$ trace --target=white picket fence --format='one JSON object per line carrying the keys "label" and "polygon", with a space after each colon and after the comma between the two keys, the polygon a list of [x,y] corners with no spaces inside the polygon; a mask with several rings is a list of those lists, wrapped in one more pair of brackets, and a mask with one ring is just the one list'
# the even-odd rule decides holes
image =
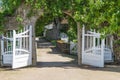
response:
{"label": "white picket fence", "polygon": [[2,64],[4,66],[12,66],[13,70],[14,68],[18,68],[30,65],[32,64],[32,26],[30,25],[31,26],[27,26],[20,30],[10,30],[8,31],[2,36],[1,45],[2,61],[3,59]]}
{"label": "white picket fence", "polygon": [[113,56],[112,58],[113,54],[112,54],[113,52],[113,45],[112,41],[113,43],[113,38],[112,36],[108,36],[104,39],[101,38],[101,34],[96,32],[95,30],[93,31],[85,31],[85,27],[83,27],[82,32],[82,63],[85,64],[94,66],[99,67],[104,67],[104,63],[107,62],[112,62],[113,60]]}

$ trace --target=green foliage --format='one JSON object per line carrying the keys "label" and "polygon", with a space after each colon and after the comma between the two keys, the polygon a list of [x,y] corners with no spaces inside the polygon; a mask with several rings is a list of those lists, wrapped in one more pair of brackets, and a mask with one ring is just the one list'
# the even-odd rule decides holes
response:
{"label": "green foliage", "polygon": [[4,30],[3,24],[4,26],[3,22],[4,20],[3,15],[4,14],[0,13],[0,34],[2,34]]}
{"label": "green foliage", "polygon": [[3,5],[2,6],[4,13],[3,12],[4,16],[12,16],[13,15],[15,11],[18,7],[23,1],[24,0],[2,0]]}
{"label": "green foliage", "polygon": [[23,27],[23,23],[22,25],[23,19],[20,15],[17,15],[16,20],[18,23],[19,30],[21,30]]}
{"label": "green foliage", "polygon": [[[44,15],[38,19],[38,20],[36,23],[36,36],[40,36],[38,35],[41,34],[45,25],[49,24],[54,18],[61,17],[65,14],[70,17],[69,19],[68,17],[70,29],[69,30],[67,33],[72,41],[76,41],[77,40],[73,40],[77,38],[77,33],[76,28],[77,30],[76,22],[80,22],[80,24],[81,28],[83,24],[88,28],[95,29],[95,28],[102,33],[107,34],[112,34],[115,36],[117,36],[115,43],[119,44],[116,46],[117,50],[119,50],[118,46],[120,43],[120,39],[119,41],[120,35],[120,0],[2,0],[3,4],[2,5],[2,12],[0,9],[0,34],[2,30],[3,32],[4,25],[4,17],[7,16],[13,16],[15,12],[19,5],[24,2],[26,5],[30,6],[31,9],[29,13],[28,12],[28,17],[34,16],[35,10],[42,9],[44,13]],[[21,25],[22,19],[19,17],[17,17],[17,20],[20,21],[20,25]],[[70,19],[72,18],[73,20]],[[65,13],[66,12],[68,13]]]}
{"label": "green foliage", "polygon": [[43,35],[44,27],[45,26],[52,22],[53,20],[53,18],[51,14],[43,14],[45,15],[40,16],[36,23],[35,28],[36,36],[42,36]]}
{"label": "green foliage", "polygon": [[68,18],[69,26],[69,30],[67,32],[68,37],[69,35],[69,40],[72,41],[76,40],[77,38],[77,27],[76,23],[72,18]]}
{"label": "green foliage", "polygon": [[77,30],[76,32],[73,28],[70,27],[70,28],[67,33],[68,37],[69,35],[69,40],[72,41],[77,39],[77,33],[76,35]]}
{"label": "green foliage", "polygon": [[69,29],[69,25],[67,24],[63,24],[59,27],[63,27],[60,29],[60,32],[67,33],[68,29]]}
{"label": "green foliage", "polygon": [[16,19],[18,22],[22,22],[23,20],[21,16],[19,15],[17,15]]}
{"label": "green foliage", "polygon": [[0,34],[2,34],[4,30],[4,28],[1,24],[0,26]]}
{"label": "green foliage", "polygon": [[51,42],[55,47],[57,42],[56,40],[52,40]]}
{"label": "green foliage", "polygon": [[[0,8],[1,6],[0,15],[0,34],[3,33],[4,29],[4,22],[5,22],[4,18],[7,16],[13,16],[15,11],[22,2],[24,0],[1,0],[1,3]],[[19,20],[21,21],[20,17]]]}
{"label": "green foliage", "polygon": [[[120,1],[118,0],[53,0],[25,0],[26,5],[30,5],[31,7],[31,11],[28,15],[28,16],[32,16],[31,14],[34,12],[33,9],[35,10],[39,9],[43,9],[45,14],[44,17],[47,16],[46,20],[43,21],[44,22],[43,24],[45,24],[45,21],[55,18],[56,17],[63,17],[64,11],[65,11],[69,12],[71,16],[68,17],[71,17],[76,21],[81,23],[81,27],[83,23],[84,24],[88,27],[91,28],[96,28],[100,31],[105,33],[105,34],[109,33],[110,34],[115,34],[120,35],[120,32],[118,31],[120,28]],[[15,10],[24,0],[2,0],[3,2],[3,6],[4,14],[2,15],[13,15]],[[45,15],[47,14],[49,14],[50,15]],[[42,25],[42,23],[40,24]],[[52,18],[51,17],[52,15]]]}
{"label": "green foliage", "polygon": [[33,10],[31,8],[27,15],[28,19],[29,18],[33,16]]}

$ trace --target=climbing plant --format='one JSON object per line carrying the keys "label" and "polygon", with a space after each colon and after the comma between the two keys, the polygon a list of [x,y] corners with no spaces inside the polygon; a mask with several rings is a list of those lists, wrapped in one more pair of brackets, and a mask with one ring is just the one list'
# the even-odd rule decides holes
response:
{"label": "climbing plant", "polygon": [[[48,13],[47,13],[45,14],[44,14],[38,18],[38,19],[36,23],[35,28],[36,36],[42,36],[43,35],[44,27],[45,26],[51,23],[54,19],[55,18],[51,17],[53,16]],[[48,19],[48,17],[49,17],[49,18]]]}
{"label": "climbing plant", "polygon": [[[80,22],[82,28],[83,23],[86,27],[93,28],[97,28],[100,32],[104,32],[105,34],[109,33],[110,34],[114,34],[118,36],[120,36],[120,4],[120,0],[53,0],[55,1],[51,0],[1,0],[3,5],[2,6],[3,12],[1,13],[0,11],[0,17],[2,17],[0,21],[0,25],[2,25],[2,21],[5,15],[6,16],[10,16],[14,15],[14,13],[18,6],[24,3],[31,6],[31,10],[30,14],[31,13],[35,11],[31,11],[34,9],[34,10],[41,9],[43,10],[44,14],[48,14],[46,20],[51,18],[52,15],[52,18],[59,17],[63,17],[63,14],[65,14],[72,18],[76,22]],[[29,14],[29,16],[33,16],[31,15]],[[45,16],[46,16],[46,15],[42,15]],[[76,27],[76,24],[75,25]]]}
{"label": "climbing plant", "polygon": [[31,5],[32,7],[32,9],[36,9],[40,8],[44,10],[44,14],[48,13],[50,14],[47,18],[47,19],[52,15],[54,17],[59,17],[63,15],[63,13],[68,13],[75,21],[79,21],[81,23],[81,27],[84,23],[87,27],[96,28],[96,27],[103,32],[113,34],[117,32],[119,36],[120,34],[118,30],[120,29],[119,25],[120,27],[120,3],[119,5],[120,1],[118,0],[53,0],[55,1],[49,0],[2,0],[3,4],[3,11],[4,9],[3,15],[8,15],[6,16],[13,15],[16,8],[22,3],[26,3],[26,5]]}
{"label": "climbing plant", "polygon": [[24,0],[2,0],[2,7],[4,16],[10,16],[14,15],[14,13],[19,6],[22,2]]}
{"label": "climbing plant", "polygon": [[16,10],[22,2],[24,0],[0,0],[0,33],[3,33],[5,26],[4,27],[5,17],[8,17],[13,16]]}
{"label": "climbing plant", "polygon": [[72,41],[77,41],[77,27],[76,23],[72,18],[68,17],[69,30],[67,32],[68,37],[69,35],[69,40]]}

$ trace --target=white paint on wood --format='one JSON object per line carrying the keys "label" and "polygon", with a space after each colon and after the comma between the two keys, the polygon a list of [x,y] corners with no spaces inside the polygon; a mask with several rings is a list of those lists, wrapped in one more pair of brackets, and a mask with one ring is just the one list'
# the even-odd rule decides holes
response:
{"label": "white paint on wood", "polygon": [[[113,42],[111,37],[110,41],[112,42],[109,43],[108,41],[109,37],[107,37],[104,39],[100,39],[101,35],[100,33],[96,33],[95,29],[94,31],[87,31],[87,33],[85,33],[85,27],[83,27],[82,30],[82,63],[85,64],[94,66],[99,67],[104,67],[104,63],[109,61],[109,62],[113,60],[112,55],[112,48],[109,48],[112,47],[113,44],[111,43]],[[110,44],[110,47],[109,46]]]}
{"label": "white paint on wood", "polygon": [[32,64],[32,26],[29,26],[20,31],[12,30],[14,31],[7,31],[9,32],[5,34],[7,34],[7,37],[3,37],[3,40],[1,40],[1,52],[3,57],[3,61],[2,64],[5,65],[11,65],[12,67],[12,69],[23,67],[27,66]]}

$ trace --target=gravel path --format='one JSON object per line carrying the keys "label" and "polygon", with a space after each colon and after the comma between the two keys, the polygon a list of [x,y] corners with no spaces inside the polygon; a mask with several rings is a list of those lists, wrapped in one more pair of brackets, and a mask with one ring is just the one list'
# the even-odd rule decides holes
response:
{"label": "gravel path", "polygon": [[42,40],[41,40],[39,44],[36,46],[38,46],[37,53],[37,66],[35,67],[31,67],[23,68],[14,70],[6,69],[8,68],[0,69],[0,80],[120,80],[120,66],[116,66],[112,65],[113,66],[108,66],[105,68],[98,68],[86,66],[78,66],[75,59],[75,56],[73,56],[66,54],[61,53],[56,50],[54,46],[50,45],[52,44],[46,41]]}

